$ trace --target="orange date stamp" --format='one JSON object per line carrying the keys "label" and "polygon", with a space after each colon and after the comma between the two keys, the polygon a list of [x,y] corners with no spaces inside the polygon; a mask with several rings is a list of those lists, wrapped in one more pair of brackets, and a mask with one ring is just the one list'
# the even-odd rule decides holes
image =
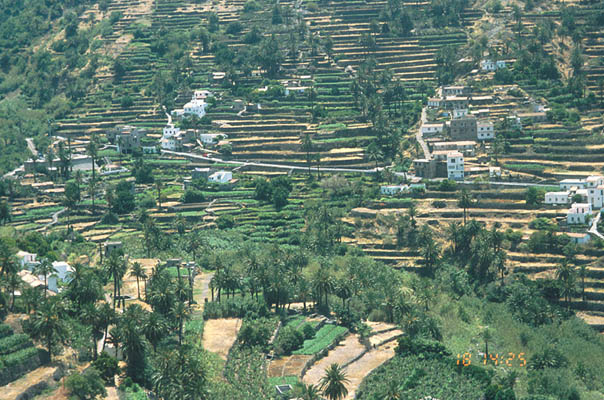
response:
{"label": "orange date stamp", "polygon": [[525,353],[492,353],[473,356],[473,354],[468,352],[469,353],[457,354],[457,366],[470,366],[473,362],[473,358],[478,359],[478,362],[484,365],[493,365],[497,366],[501,365],[505,365],[509,367],[525,367],[527,364]]}

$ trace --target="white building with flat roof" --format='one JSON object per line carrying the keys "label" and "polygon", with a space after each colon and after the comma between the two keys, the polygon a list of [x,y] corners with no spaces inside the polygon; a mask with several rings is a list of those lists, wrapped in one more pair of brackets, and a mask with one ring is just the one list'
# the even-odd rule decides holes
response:
{"label": "white building with flat roof", "polygon": [[588,216],[592,216],[592,208],[590,203],[573,203],[567,214],[567,224],[587,224]]}
{"label": "white building with flat roof", "polygon": [[489,121],[478,121],[477,126],[477,139],[480,140],[491,140],[495,138],[495,134],[494,127],[493,123]]}
{"label": "white building with flat roof", "polygon": [[426,124],[422,124],[421,129],[422,136],[430,136],[435,135],[439,133],[442,133],[444,128],[444,124],[440,123],[424,123]]}
{"label": "white building with flat roof", "polygon": [[454,152],[449,152],[447,155],[447,175],[448,179],[455,180],[464,180],[464,157],[462,153],[456,151]]}
{"label": "white building with flat roof", "polygon": [[384,195],[394,195],[400,193],[409,192],[411,188],[407,185],[385,185],[380,187],[380,193]]}
{"label": "white building with flat roof", "polygon": [[564,205],[569,204],[571,200],[571,196],[569,191],[560,191],[556,192],[549,192],[545,193],[545,197],[544,202],[545,204],[554,205]]}
{"label": "white building with flat roof", "polygon": [[222,184],[230,182],[233,178],[232,177],[232,172],[230,171],[226,171],[222,170],[216,172],[209,176],[208,181],[211,182],[218,183]]}

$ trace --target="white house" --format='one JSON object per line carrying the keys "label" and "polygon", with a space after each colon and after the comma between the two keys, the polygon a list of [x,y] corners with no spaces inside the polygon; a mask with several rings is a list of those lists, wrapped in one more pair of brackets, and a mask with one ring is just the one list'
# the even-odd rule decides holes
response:
{"label": "white house", "polygon": [[31,271],[32,270],[39,264],[39,261],[37,261],[37,255],[33,253],[31,253],[24,251],[19,251],[16,255],[19,260],[22,269],[26,268]]}
{"label": "white house", "polygon": [[567,224],[584,224],[587,222],[588,216],[591,216],[592,212],[592,208],[590,203],[573,203],[571,207],[568,211],[567,218]]}
{"label": "white house", "polygon": [[447,154],[447,175],[448,179],[457,180],[464,180],[464,158],[462,153],[455,151],[456,152],[451,152]]}
{"label": "white house", "polygon": [[502,167],[496,167],[490,166],[489,169],[489,177],[492,178],[501,178],[502,173],[501,168]]}
{"label": "white house", "polygon": [[565,190],[569,190],[573,188],[583,189],[586,185],[586,181],[583,179],[573,178],[569,178],[571,179],[566,179],[559,181],[560,189]]}
{"label": "white house", "polygon": [[[64,283],[70,282],[72,278],[71,275],[75,270],[67,263],[63,261],[56,261],[52,263],[52,265],[55,271],[47,277],[47,285],[49,290],[58,293],[59,282]],[[43,280],[43,275],[42,277],[38,277]]]}
{"label": "white house", "polygon": [[440,108],[442,103],[442,99],[438,98],[432,98],[428,99],[428,107],[433,108]]}
{"label": "white house", "polygon": [[468,110],[467,108],[463,108],[461,109],[454,109],[452,115],[453,118],[460,118],[465,116],[468,115]]}
{"label": "white house", "polygon": [[482,71],[488,72],[495,71],[499,69],[507,67],[506,66],[506,62],[502,60],[494,61],[490,59],[486,59],[481,61],[481,67]]}
{"label": "white house", "polygon": [[556,205],[564,205],[569,203],[571,199],[570,191],[559,191],[557,192],[549,192],[545,193],[545,198],[544,200],[545,204]]}
{"label": "white house", "polygon": [[495,138],[495,134],[494,127],[493,123],[489,121],[478,121],[477,126],[477,139],[480,140],[491,140]]}
{"label": "white house", "polygon": [[587,191],[587,199],[590,204],[595,208],[601,208],[604,204],[604,185],[599,185],[596,187],[588,187],[588,189],[584,189]]}
{"label": "white house", "polygon": [[193,99],[184,105],[183,109],[177,109],[172,111],[172,114],[178,117],[182,117],[188,115],[195,115],[201,118],[206,115],[206,111],[207,103],[202,99],[197,99],[193,98]]}
{"label": "white house", "polygon": [[205,145],[212,145],[216,144],[219,140],[226,138],[227,136],[223,134],[201,134],[199,138],[201,142]]}
{"label": "white house", "polygon": [[309,88],[305,86],[293,86],[291,87],[285,87],[284,92],[285,96],[287,96],[291,93],[296,94],[303,94]]}
{"label": "white house", "polygon": [[426,123],[421,126],[421,130],[422,136],[427,136],[434,135],[440,133],[442,133],[444,127],[443,123],[437,124]]}
{"label": "white house", "polygon": [[206,98],[213,97],[213,93],[208,90],[195,90],[193,96],[192,95],[192,100],[205,100]]}
{"label": "white house", "polygon": [[222,184],[227,183],[233,179],[232,176],[232,172],[230,171],[226,171],[222,170],[216,172],[209,176],[208,181],[211,182],[218,183]]}
{"label": "white house", "polygon": [[176,150],[176,140],[173,136],[172,137],[162,138],[160,141],[161,149],[174,151]]}
{"label": "white house", "polygon": [[176,125],[172,124],[167,124],[163,129],[163,138],[166,138],[174,136],[180,133],[180,128],[174,126]]}
{"label": "white house", "polygon": [[394,195],[399,193],[408,192],[411,188],[407,185],[386,185],[380,187],[380,193],[384,195]]}
{"label": "white house", "polygon": [[587,189],[588,188],[594,188],[599,186],[604,185],[604,177],[603,177],[599,175],[591,175],[593,176],[588,176],[585,180]]}
{"label": "white house", "polygon": [[591,241],[591,236],[590,234],[586,232],[580,233],[571,232],[568,232],[564,233],[560,233],[560,235],[566,235],[570,237],[571,241],[579,245],[586,244]]}

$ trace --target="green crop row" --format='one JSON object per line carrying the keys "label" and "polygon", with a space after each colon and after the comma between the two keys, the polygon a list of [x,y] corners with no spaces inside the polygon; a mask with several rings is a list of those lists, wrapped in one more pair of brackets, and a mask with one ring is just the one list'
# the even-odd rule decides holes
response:
{"label": "green crop row", "polygon": [[305,340],[302,348],[293,352],[293,354],[309,355],[313,355],[326,348],[333,343],[334,340],[340,335],[348,331],[347,328],[335,325],[328,324],[323,326],[316,334],[314,338],[307,340]]}
{"label": "green crop row", "polygon": [[18,334],[9,336],[0,339],[0,355],[6,355],[20,350],[32,346],[29,336],[25,334]]}
{"label": "green crop row", "polygon": [[5,324],[0,324],[0,338],[4,338],[4,337],[12,335],[13,333],[12,329],[9,325]]}
{"label": "green crop row", "polygon": [[38,349],[35,347],[30,347],[14,352],[5,356],[0,357],[0,369],[10,369],[16,366],[24,363],[30,359],[38,355]]}

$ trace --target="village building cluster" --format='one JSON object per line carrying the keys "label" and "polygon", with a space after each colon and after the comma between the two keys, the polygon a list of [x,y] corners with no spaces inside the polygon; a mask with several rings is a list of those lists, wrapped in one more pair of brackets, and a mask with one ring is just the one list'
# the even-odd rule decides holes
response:
{"label": "village building cluster", "polygon": [[587,224],[592,216],[593,209],[601,209],[604,204],[604,176],[597,175],[593,175],[586,178],[572,178],[561,180],[559,183],[560,190],[558,191],[545,193],[544,202],[546,204],[558,206],[571,204],[567,214],[567,224]]}

